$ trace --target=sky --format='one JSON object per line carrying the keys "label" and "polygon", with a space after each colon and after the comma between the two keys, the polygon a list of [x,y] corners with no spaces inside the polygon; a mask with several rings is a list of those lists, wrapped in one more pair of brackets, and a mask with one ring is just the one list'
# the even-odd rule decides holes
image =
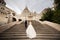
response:
{"label": "sky", "polygon": [[31,12],[37,11],[35,12],[39,13],[45,9],[46,8],[51,7],[49,8],[53,7],[53,2],[55,1],[51,0],[5,0],[6,4],[7,7],[13,10],[18,14],[22,14],[21,13],[24,9],[26,7],[26,5]]}

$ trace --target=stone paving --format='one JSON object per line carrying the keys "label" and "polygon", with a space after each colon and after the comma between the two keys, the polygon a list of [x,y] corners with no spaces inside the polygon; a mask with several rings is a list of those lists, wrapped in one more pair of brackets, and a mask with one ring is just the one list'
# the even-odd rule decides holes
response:
{"label": "stone paving", "polygon": [[[41,24],[40,22],[33,20],[32,22],[31,20],[33,27],[34,27],[37,34],[37,37],[32,39],[33,40],[60,40],[60,31],[57,30],[53,28],[48,25],[44,24]],[[0,34],[0,40],[32,40],[26,36],[26,30],[25,23],[23,22],[20,24],[16,24],[12,27],[8,29],[1,33]],[[28,20],[28,24],[29,26],[29,22]]]}

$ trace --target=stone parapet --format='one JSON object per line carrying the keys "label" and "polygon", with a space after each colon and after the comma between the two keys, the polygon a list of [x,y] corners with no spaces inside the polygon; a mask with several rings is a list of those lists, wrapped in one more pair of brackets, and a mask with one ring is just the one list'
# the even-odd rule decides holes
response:
{"label": "stone parapet", "polygon": [[48,21],[44,21],[43,23],[48,25],[54,28],[59,31],[60,31],[60,24],[54,23]]}

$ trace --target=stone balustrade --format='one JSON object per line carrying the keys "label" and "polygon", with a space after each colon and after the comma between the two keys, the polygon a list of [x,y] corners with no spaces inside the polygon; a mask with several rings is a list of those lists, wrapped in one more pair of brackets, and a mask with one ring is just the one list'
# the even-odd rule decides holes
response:
{"label": "stone balustrade", "polygon": [[43,23],[48,25],[54,28],[59,31],[60,31],[60,24],[55,23],[47,21],[44,21]]}
{"label": "stone balustrade", "polygon": [[1,33],[6,30],[10,28],[16,24],[18,23],[18,24],[22,22],[11,22],[11,23],[0,26],[0,33]]}

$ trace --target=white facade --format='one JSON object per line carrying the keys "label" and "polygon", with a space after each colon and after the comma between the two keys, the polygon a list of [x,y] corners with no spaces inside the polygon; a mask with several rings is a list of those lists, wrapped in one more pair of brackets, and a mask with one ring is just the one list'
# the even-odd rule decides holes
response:
{"label": "white facade", "polygon": [[39,14],[38,14],[35,12],[30,12],[27,7],[22,11],[22,12],[20,16],[19,17],[20,19],[25,20],[37,20],[35,19],[39,20],[40,18]]}

